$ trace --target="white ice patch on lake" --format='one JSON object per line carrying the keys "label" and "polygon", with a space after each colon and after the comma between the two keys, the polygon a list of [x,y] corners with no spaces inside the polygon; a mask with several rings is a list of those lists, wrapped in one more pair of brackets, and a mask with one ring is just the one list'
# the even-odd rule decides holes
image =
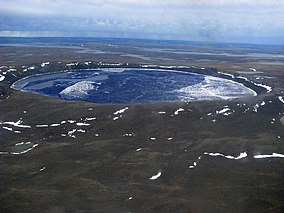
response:
{"label": "white ice patch on lake", "polygon": [[[228,100],[226,99],[231,99],[243,96],[254,95],[254,96],[258,95],[252,90],[246,87],[242,84],[235,82],[231,80],[224,79],[210,76],[205,76],[205,79],[201,83],[190,86],[184,87],[175,91],[179,93],[179,97],[180,97],[182,101],[202,100],[215,99],[223,99]],[[190,93],[190,96],[186,95]]]}
{"label": "white ice patch on lake", "polygon": [[88,81],[82,81],[66,88],[59,93],[63,98],[83,98],[87,96],[89,91],[93,90],[94,89],[94,85],[92,85],[96,82]]}

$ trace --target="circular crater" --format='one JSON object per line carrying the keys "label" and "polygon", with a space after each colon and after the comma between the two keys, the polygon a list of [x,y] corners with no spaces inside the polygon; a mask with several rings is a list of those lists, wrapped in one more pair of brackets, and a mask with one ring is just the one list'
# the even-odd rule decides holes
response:
{"label": "circular crater", "polygon": [[171,70],[153,69],[125,68],[101,68],[103,69],[78,70],[29,76],[14,83],[12,87],[18,90],[45,95],[59,98],[67,100],[77,100],[98,103],[110,103],[114,104],[135,103],[179,102],[185,102],[201,100],[214,100],[231,99],[246,96],[254,96],[255,92],[241,84],[233,81],[221,78],[185,72]]}

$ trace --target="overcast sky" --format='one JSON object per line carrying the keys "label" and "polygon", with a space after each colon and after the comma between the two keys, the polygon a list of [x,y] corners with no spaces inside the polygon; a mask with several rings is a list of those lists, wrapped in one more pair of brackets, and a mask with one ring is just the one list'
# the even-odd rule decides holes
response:
{"label": "overcast sky", "polygon": [[211,41],[267,43],[284,44],[284,0],[81,0],[77,1],[73,0],[0,0],[0,36],[84,36],[107,37],[142,38],[206,41]]}

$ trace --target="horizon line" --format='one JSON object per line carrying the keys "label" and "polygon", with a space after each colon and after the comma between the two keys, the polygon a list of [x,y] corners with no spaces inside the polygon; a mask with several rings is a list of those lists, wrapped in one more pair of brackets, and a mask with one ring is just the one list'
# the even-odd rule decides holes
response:
{"label": "horizon line", "polygon": [[[58,39],[66,39],[70,38],[74,39],[78,38],[79,39],[108,39],[113,40],[117,39],[118,40],[122,40],[151,41],[169,42],[182,43],[198,43],[219,44],[226,44],[247,45],[254,45],[275,46],[284,46],[284,44],[269,43],[251,42],[247,42],[227,41],[213,41],[195,40],[175,39],[167,39],[147,38],[143,38],[123,37],[106,37],[86,36],[4,36],[0,35],[0,38],[9,38],[14,39],[12,38],[19,39],[39,39],[43,38],[53,39],[51,38]],[[0,42],[1,44],[1,39]]]}

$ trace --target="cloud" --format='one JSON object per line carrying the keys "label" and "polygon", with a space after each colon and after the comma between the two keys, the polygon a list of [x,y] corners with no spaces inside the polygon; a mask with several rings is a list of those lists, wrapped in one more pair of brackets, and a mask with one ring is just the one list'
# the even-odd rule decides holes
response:
{"label": "cloud", "polygon": [[268,0],[201,0],[197,1],[193,0],[145,0],[141,1],[133,0],[83,0],[79,1],[71,0],[52,1],[46,0],[0,0],[1,7],[0,8],[0,30],[5,31],[60,31],[64,32],[79,31],[92,34],[94,32],[109,36],[113,33],[134,36],[150,35],[156,37],[176,39],[220,41],[230,38],[247,37],[284,37],[284,1]]}

